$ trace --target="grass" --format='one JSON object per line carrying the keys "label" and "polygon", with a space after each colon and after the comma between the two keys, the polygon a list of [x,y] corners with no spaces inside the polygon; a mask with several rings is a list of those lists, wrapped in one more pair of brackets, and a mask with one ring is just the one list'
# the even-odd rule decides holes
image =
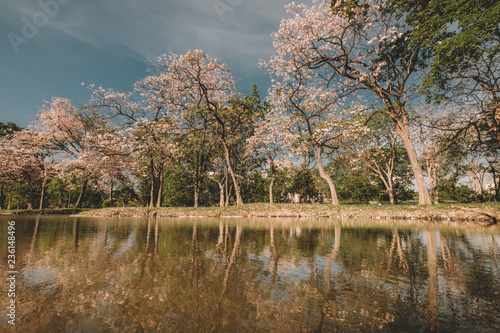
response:
{"label": "grass", "polygon": [[358,219],[379,219],[453,221],[468,221],[483,222],[495,225],[500,218],[500,203],[443,204],[422,206],[410,204],[391,205],[349,204],[343,204],[339,206],[334,206],[330,204],[288,204],[278,203],[274,204],[264,203],[253,203],[241,206],[217,207],[169,207],[155,208],[133,207],[121,207],[97,209],[57,209],[0,211],[0,214],[29,215],[38,214],[61,214],[97,217],[240,217],[320,217]]}
{"label": "grass", "polygon": [[35,209],[30,209],[0,210],[0,215],[41,215],[39,214],[46,215],[70,215],[77,214],[84,211],[90,209],[80,209],[72,208],[68,209],[64,208],[62,209],[41,209],[43,210]]}
{"label": "grass", "polygon": [[241,206],[219,207],[203,207],[197,208],[185,207],[146,208],[140,207],[108,208],[85,211],[78,215],[83,216],[124,217],[232,217],[240,216],[245,217],[315,217],[381,219],[408,219],[431,220],[464,221],[489,221],[494,224],[500,217],[500,203],[449,204],[429,205],[424,206],[414,205],[388,205],[348,204],[337,206],[329,204],[284,204],[254,203]]}

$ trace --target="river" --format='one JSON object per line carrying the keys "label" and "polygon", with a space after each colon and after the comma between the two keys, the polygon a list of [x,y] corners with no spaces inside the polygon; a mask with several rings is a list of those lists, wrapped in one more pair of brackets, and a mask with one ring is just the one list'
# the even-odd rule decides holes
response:
{"label": "river", "polygon": [[[81,218],[64,216],[0,216],[0,268],[2,280],[0,292],[0,331],[13,332],[250,332],[367,331],[410,332],[438,331],[451,332],[500,332],[500,227],[487,227],[382,221],[366,221],[323,219],[176,218],[172,219]],[[15,221],[15,289],[15,297],[8,297],[12,267],[8,267],[9,221]],[[10,322],[8,306],[13,298],[15,302],[15,327]]]}

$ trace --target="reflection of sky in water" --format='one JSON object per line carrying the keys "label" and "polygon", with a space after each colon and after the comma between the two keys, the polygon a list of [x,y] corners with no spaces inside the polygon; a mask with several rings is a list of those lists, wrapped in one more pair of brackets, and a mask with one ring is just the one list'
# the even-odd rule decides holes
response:
{"label": "reflection of sky in water", "polygon": [[[136,239],[136,229],[134,228],[130,233],[126,240],[122,242],[120,246],[117,251],[114,252],[113,257],[115,258],[119,258],[129,251],[134,247]],[[115,240],[118,241],[120,240]]]}
{"label": "reflection of sky in water", "polygon": [[30,268],[25,268],[20,275],[22,278],[22,282],[27,286],[39,288],[39,292],[43,294],[53,292],[58,286],[57,281],[58,273],[54,267],[48,266],[37,266]]}

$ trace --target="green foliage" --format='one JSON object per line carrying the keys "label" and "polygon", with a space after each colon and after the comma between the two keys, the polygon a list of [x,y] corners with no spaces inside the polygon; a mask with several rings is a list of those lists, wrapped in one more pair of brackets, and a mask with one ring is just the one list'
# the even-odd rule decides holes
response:
{"label": "green foliage", "polygon": [[300,169],[295,175],[293,179],[292,185],[290,188],[291,193],[297,192],[300,196],[302,201],[303,200],[311,199],[318,196],[317,184],[311,170],[307,169]]}
{"label": "green foliage", "polygon": [[0,122],[0,137],[3,137],[11,134],[17,131],[22,131],[20,130],[24,129],[18,126],[14,123],[12,122],[4,123]]}
{"label": "green foliage", "polygon": [[379,200],[379,193],[384,190],[379,181],[374,177],[370,175],[362,169],[358,168],[352,168],[346,160],[347,156],[340,156],[327,165],[325,169],[331,176],[336,188],[339,199],[343,201],[354,202],[367,202],[373,200]]}
{"label": "green foliage", "polygon": [[66,189],[66,185],[63,180],[58,177],[55,177],[50,181],[47,192],[49,195],[49,204],[52,208],[53,207],[61,208],[62,204],[64,204],[63,200],[68,197],[68,194]]}
{"label": "green foliage", "polygon": [[458,202],[463,203],[469,203],[475,201],[476,195],[474,191],[469,187],[466,185],[461,185],[455,188],[455,190]]}
{"label": "green foliage", "polygon": [[194,202],[194,190],[192,186],[193,182],[192,179],[192,175],[179,170],[173,173],[169,172],[166,172],[164,181],[163,196],[163,200],[162,205],[168,207],[173,207],[177,206],[181,207],[188,206],[192,206]]}
{"label": "green foliage", "polygon": [[36,207],[38,196],[36,189],[28,184],[13,184],[5,187],[5,200],[7,207],[25,209],[31,209],[34,207]]}
{"label": "green foliage", "polygon": [[[270,180],[263,177],[262,173],[257,170],[249,174],[242,182],[242,193],[244,202],[248,203],[252,203],[267,202],[269,199],[269,192],[268,188],[269,186]],[[276,193],[276,188],[274,192]]]}
{"label": "green foliage", "polygon": [[449,80],[446,74],[462,72],[471,66],[475,66],[474,62],[485,55],[491,59],[499,53],[500,30],[499,26],[500,18],[500,2],[493,0],[441,0],[437,1],[425,0],[391,0],[388,9],[394,11],[405,17],[406,21],[414,28],[412,43],[430,50],[434,56],[431,68],[425,80],[424,87],[428,91],[433,86],[440,90],[446,89]]}

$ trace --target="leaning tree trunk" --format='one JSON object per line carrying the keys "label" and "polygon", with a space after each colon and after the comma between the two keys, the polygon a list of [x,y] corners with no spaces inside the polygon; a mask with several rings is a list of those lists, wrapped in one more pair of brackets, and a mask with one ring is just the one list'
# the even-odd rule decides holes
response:
{"label": "leaning tree trunk", "polygon": [[413,144],[410,138],[409,133],[409,125],[406,123],[404,123],[400,120],[394,120],[396,127],[396,132],[403,142],[410,160],[411,165],[414,175],[419,195],[419,205],[426,205],[431,204],[430,198],[427,190],[427,186],[424,178],[422,168],[418,160],[416,152]]}
{"label": "leaning tree trunk", "polygon": [[82,185],[82,187],[77,200],[76,207],[77,208],[81,208],[83,199],[84,196],[86,191],[88,181],[89,180],[85,179]]}
{"label": "leaning tree trunk", "polygon": [[222,183],[221,182],[217,182],[218,186],[219,186],[220,194],[220,198],[219,205],[221,208],[224,207],[225,203],[224,191],[224,187]]}
{"label": "leaning tree trunk", "polygon": [[47,181],[47,172],[43,163],[41,164],[42,174],[42,182],[40,200],[39,209],[42,210],[43,208],[45,194],[45,190]]}
{"label": "leaning tree trunk", "polygon": [[164,180],[163,167],[161,167],[160,170],[159,179],[160,177],[158,193],[157,198],[157,202],[156,207],[161,207],[162,202],[162,198],[163,184]]}
{"label": "leaning tree trunk", "polygon": [[237,205],[243,205],[243,202],[241,194],[241,190],[240,186],[233,169],[231,165],[229,150],[227,146],[225,141],[223,141],[223,146],[225,153],[225,157],[229,172],[233,181],[236,197],[236,201]]}
{"label": "leaning tree trunk", "polygon": [[339,203],[335,186],[330,176],[327,174],[323,168],[321,154],[322,156],[322,148],[320,145],[317,150],[317,162],[320,175],[328,184],[330,189],[332,200],[332,204],[335,205],[339,205]]}

